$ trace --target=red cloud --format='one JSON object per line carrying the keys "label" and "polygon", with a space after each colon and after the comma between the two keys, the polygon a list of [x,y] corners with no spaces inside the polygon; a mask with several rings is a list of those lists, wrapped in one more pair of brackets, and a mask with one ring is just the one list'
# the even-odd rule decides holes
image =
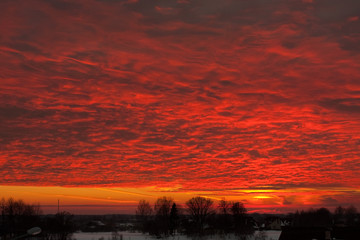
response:
{"label": "red cloud", "polygon": [[[1,1],[0,6],[0,21],[2,32],[0,40],[0,101],[1,185],[119,186],[168,186],[181,185],[183,190],[251,188],[267,185],[283,188],[307,186],[320,187],[359,187],[359,131],[360,90],[359,51],[354,47],[359,41],[359,37],[352,26],[358,22],[351,9],[341,5],[342,12],[332,18],[326,14],[335,9],[321,9],[322,4],[287,1],[257,4],[246,1],[229,1],[225,3],[170,1],[164,6],[148,1],[84,1]],[[290,203],[291,197],[276,201]]]}

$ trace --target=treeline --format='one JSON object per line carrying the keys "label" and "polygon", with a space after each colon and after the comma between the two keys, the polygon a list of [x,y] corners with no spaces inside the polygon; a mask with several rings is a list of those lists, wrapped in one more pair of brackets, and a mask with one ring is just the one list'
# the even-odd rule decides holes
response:
{"label": "treeline", "polygon": [[222,200],[217,203],[210,199],[202,197],[194,197],[187,201],[184,208],[178,206],[171,197],[163,197],[157,199],[153,206],[145,200],[141,200],[138,205],[136,212],[138,222],[137,227],[141,232],[157,236],[168,236],[177,233],[192,235],[219,234],[224,234],[233,233],[244,236],[253,234],[254,230],[252,218],[247,215],[247,210],[241,202],[233,202]]}
{"label": "treeline", "polygon": [[297,227],[335,227],[333,226],[342,227],[360,227],[360,215],[357,210],[354,206],[350,206],[346,208],[342,207],[343,206],[338,206],[332,214],[327,208],[311,209],[307,211],[297,211],[292,217],[292,226]]}
{"label": "treeline", "polygon": [[148,201],[142,200],[138,204],[136,212],[136,221],[130,216],[119,219],[114,216],[103,224],[96,216],[75,219],[73,215],[67,212],[60,212],[54,215],[42,215],[39,205],[27,204],[21,200],[16,200],[12,198],[0,200],[0,240],[12,239],[24,234],[28,229],[39,226],[42,230],[41,234],[37,235],[37,239],[48,240],[70,240],[73,232],[80,229],[84,230],[88,224],[91,228],[93,223],[101,223],[101,228],[90,229],[100,231],[137,230],[158,237],[168,236],[177,234],[196,235],[221,234],[234,234],[242,238],[252,235],[255,229],[262,230],[281,230],[283,226],[294,227],[323,227],[333,229],[360,229],[360,215],[354,205],[346,208],[339,206],[332,212],[325,208],[311,209],[286,215],[254,214],[249,215],[244,205],[240,202],[232,202],[224,200],[216,202],[210,199],[202,197],[194,197],[190,199],[182,206],[178,205],[171,197],[160,197],[151,205]]}
{"label": "treeline", "polygon": [[54,215],[43,216],[39,205],[35,205],[27,204],[21,200],[16,200],[12,198],[6,199],[2,198],[0,201],[0,209],[1,213],[0,224],[0,239],[6,240],[7,239],[13,239],[26,233],[28,229],[35,227],[40,227],[42,230],[41,234],[37,236],[38,239],[49,240],[65,240],[70,239],[71,235],[75,230],[76,228],[73,222],[73,215],[67,212],[60,212]]}

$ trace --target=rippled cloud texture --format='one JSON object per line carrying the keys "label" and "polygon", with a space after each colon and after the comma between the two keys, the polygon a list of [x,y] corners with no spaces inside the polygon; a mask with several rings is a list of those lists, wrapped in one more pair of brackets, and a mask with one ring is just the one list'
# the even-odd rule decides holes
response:
{"label": "rippled cloud texture", "polygon": [[[127,0],[78,1],[42,0],[1,0],[0,5],[0,163],[1,185],[94,187],[145,187],[154,186],[183,191],[217,191],[232,195],[236,190],[253,189],[352,189],[345,199],[337,200],[335,194],[325,195],[319,200],[325,204],[353,203],[359,199],[360,177],[360,2],[356,0],[251,0]],[[294,203],[294,197],[283,198],[283,205]]]}

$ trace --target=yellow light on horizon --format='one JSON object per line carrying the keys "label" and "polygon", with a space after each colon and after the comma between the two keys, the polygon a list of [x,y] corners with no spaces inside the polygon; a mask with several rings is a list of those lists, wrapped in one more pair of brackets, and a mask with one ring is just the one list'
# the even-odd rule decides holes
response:
{"label": "yellow light on horizon", "polygon": [[273,198],[271,196],[259,195],[258,196],[254,196],[253,198],[258,199],[268,199]]}

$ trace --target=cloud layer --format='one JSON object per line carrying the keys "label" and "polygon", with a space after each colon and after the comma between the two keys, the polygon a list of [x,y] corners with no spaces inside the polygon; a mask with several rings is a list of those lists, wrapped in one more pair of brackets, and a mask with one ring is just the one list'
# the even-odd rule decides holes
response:
{"label": "cloud layer", "polygon": [[[2,185],[140,187],[154,186],[163,187],[179,186],[183,191],[228,190],[251,188],[268,188],[281,189],[305,187],[320,188],[343,187],[360,188],[360,152],[360,5],[357,0],[337,1],[330,0],[276,1],[153,0],[50,1],[32,0],[5,0],[0,2],[0,127],[0,169]],[[291,200],[283,198],[284,206]],[[324,196],[323,201],[332,200]]]}

